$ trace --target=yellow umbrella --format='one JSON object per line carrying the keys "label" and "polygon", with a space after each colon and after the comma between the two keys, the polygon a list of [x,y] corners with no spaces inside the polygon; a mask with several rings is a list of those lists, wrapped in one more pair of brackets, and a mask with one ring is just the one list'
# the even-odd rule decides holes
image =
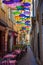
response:
{"label": "yellow umbrella", "polygon": [[32,2],[32,0],[23,0],[23,2]]}
{"label": "yellow umbrella", "polygon": [[20,18],[22,17],[18,16],[14,16],[14,17],[16,21],[20,21]]}

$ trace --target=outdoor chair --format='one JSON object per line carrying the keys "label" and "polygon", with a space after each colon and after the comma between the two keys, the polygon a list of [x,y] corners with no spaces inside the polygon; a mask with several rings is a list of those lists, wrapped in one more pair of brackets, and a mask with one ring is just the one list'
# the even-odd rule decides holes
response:
{"label": "outdoor chair", "polygon": [[17,63],[17,61],[15,60],[6,60],[8,61],[5,60],[1,62],[1,65],[16,65]]}
{"label": "outdoor chair", "polygon": [[4,60],[8,60],[8,59],[12,60],[16,60],[17,55],[9,54],[8,54],[4,56],[3,59]]}

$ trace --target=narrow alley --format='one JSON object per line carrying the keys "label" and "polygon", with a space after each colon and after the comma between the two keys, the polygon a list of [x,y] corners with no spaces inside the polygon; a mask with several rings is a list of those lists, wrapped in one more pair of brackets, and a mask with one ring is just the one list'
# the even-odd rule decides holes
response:
{"label": "narrow alley", "polygon": [[32,51],[30,47],[29,46],[26,54],[23,58],[22,56],[22,58],[18,63],[18,65],[38,65],[34,56]]}
{"label": "narrow alley", "polygon": [[0,65],[43,65],[43,0],[0,0]]}

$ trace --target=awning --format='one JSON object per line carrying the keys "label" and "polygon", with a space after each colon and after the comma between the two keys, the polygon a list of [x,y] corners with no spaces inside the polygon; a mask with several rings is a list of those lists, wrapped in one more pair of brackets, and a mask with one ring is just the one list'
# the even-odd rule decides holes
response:
{"label": "awning", "polygon": [[0,25],[4,27],[8,27],[8,24],[4,22],[4,21],[0,19]]}

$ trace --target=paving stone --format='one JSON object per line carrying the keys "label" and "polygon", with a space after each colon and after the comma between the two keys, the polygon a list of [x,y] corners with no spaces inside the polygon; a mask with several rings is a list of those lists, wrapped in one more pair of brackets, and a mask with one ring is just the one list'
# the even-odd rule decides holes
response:
{"label": "paving stone", "polygon": [[22,58],[18,63],[18,65],[37,65],[36,60],[30,47],[29,46],[26,54],[23,58],[22,56]]}

